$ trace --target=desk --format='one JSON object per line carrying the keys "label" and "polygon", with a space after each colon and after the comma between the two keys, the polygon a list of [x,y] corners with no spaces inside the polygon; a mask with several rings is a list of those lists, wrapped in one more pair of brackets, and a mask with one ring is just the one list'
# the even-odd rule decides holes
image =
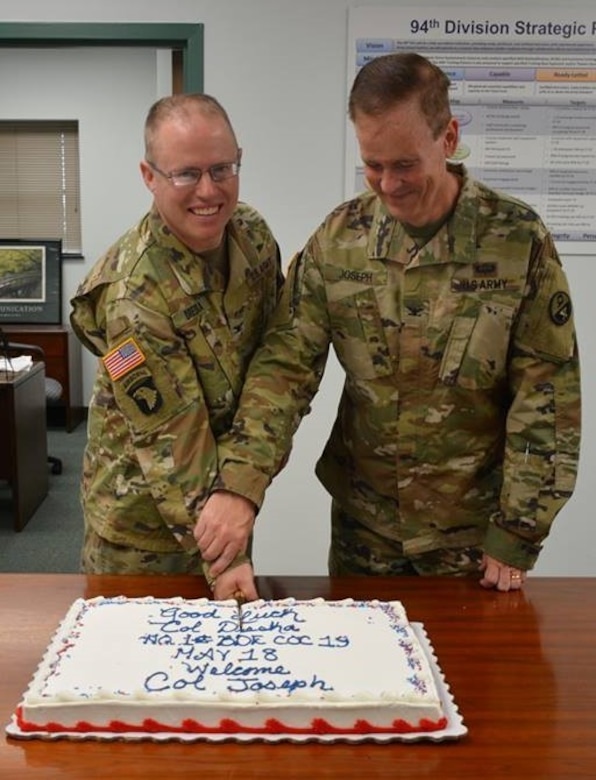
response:
{"label": "desk", "polygon": [[47,376],[57,380],[61,384],[63,392],[62,398],[48,408],[48,415],[53,411],[62,412],[66,429],[69,433],[85,418],[82,397],[82,349],[81,344],[71,329],[61,325],[21,325],[7,324],[2,327],[10,340],[41,347],[44,351]]}
{"label": "desk", "polygon": [[0,450],[0,479],[8,480],[12,493],[15,531],[21,531],[48,493],[47,436],[45,410],[45,376],[43,363],[34,363],[30,369],[12,375],[0,371],[0,432],[2,439]]}
{"label": "desk", "polygon": [[[198,778],[205,780],[263,778],[363,778],[423,778],[437,780],[569,780],[596,777],[596,578],[530,578],[523,592],[499,593],[484,590],[473,580],[454,578],[378,578],[258,577],[259,593],[266,598],[299,597],[400,599],[413,620],[424,623],[470,733],[457,742],[328,744],[312,743],[140,743],[0,740],[0,778],[60,778],[64,780]],[[66,574],[0,574],[0,607],[4,630],[0,634],[0,722],[8,723],[53,631],[74,598],[104,595],[201,597],[208,594],[204,582],[192,577],[89,576]]]}

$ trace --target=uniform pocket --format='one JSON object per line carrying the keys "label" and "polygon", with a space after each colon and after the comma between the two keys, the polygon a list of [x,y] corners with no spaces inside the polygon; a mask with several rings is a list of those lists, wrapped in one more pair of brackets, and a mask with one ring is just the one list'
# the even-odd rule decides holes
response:
{"label": "uniform pocket", "polygon": [[380,315],[378,303],[373,290],[368,289],[338,300],[329,301],[329,311],[331,323],[333,345],[339,361],[349,376],[364,379],[372,379],[393,374],[395,367],[395,356],[391,356]]}
{"label": "uniform pocket", "polygon": [[454,319],[440,368],[440,380],[446,385],[457,385],[467,389],[485,389],[490,388],[504,379],[514,312],[513,308],[486,302],[480,308],[476,316],[459,316]]}

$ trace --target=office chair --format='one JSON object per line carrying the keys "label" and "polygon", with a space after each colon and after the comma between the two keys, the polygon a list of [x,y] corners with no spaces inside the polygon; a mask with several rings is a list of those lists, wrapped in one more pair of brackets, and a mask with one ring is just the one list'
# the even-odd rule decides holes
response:
{"label": "office chair", "polygon": [[[5,333],[0,329],[0,354],[10,360],[10,355],[30,354],[45,363],[45,354],[43,349],[39,346],[9,341]],[[50,404],[55,403],[60,400],[63,392],[62,385],[55,379],[46,376],[45,381],[45,388],[46,402]],[[52,474],[61,474],[63,466],[61,459],[54,456],[48,455],[48,461]]]}

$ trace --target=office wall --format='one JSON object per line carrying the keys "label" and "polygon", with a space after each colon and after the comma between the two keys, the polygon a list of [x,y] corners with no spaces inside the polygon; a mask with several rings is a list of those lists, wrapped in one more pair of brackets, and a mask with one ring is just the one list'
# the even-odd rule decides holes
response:
{"label": "office wall", "polygon": [[[386,2],[338,0],[169,0],[104,0],[100,3],[81,0],[24,0],[0,2],[0,18],[4,21],[93,22],[176,22],[205,24],[205,90],[218,96],[229,110],[244,149],[241,196],[261,210],[278,237],[286,263],[330,209],[343,198],[343,185],[348,7],[355,5],[393,5]],[[4,51],[0,51],[0,118],[19,110],[25,116],[77,116],[81,119],[82,207],[85,260],[67,262],[65,277],[67,297],[100,253],[150,204],[138,176],[142,119],[147,106],[163,89],[163,57],[139,50],[80,50],[70,53]],[[335,360],[331,359],[321,388],[296,437],[289,464],[270,489],[257,526],[255,561],[259,574],[316,574],[325,572],[328,531],[328,498],[313,476],[314,463],[332,424],[342,377]],[[592,290],[596,286],[595,249],[591,256],[563,258],[571,282],[583,359],[584,435],[579,484],[576,494],[558,519],[535,571],[545,575],[596,575],[596,525],[592,522],[590,476],[596,465],[596,418],[590,400],[596,389],[595,369],[590,363]],[[468,0],[455,5],[476,7],[479,19],[492,5],[486,1]],[[48,85],[44,80],[48,59],[64,71]],[[93,359],[85,356],[85,395],[89,396],[93,373]],[[530,0],[524,7],[560,8],[554,0]],[[592,9],[592,0],[568,3],[568,11]],[[422,15],[443,4],[420,1],[414,4]]]}

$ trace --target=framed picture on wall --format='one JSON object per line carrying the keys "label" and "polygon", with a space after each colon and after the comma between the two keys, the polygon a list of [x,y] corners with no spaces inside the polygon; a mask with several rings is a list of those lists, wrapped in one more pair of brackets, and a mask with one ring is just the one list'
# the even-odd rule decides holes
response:
{"label": "framed picture on wall", "polygon": [[62,316],[62,241],[57,239],[4,239],[0,240],[0,324],[61,324]]}

